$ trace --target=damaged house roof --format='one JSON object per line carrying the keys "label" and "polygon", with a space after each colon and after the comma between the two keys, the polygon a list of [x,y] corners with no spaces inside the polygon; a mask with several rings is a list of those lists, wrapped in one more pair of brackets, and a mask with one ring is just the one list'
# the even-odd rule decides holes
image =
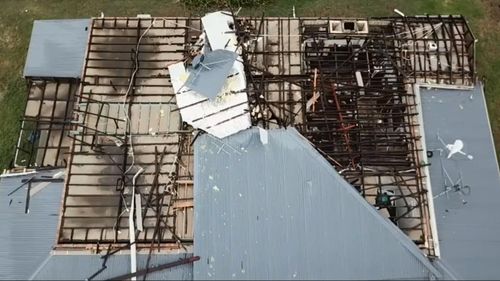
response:
{"label": "damaged house roof", "polygon": [[80,78],[83,66],[85,53],[91,20],[87,19],[67,19],[63,20],[35,20],[33,24],[33,28],[24,71],[24,77],[49,77]]}
{"label": "damaged house roof", "polygon": [[[497,247],[500,230],[496,222],[499,176],[481,83],[476,81],[475,38],[463,15],[435,15],[354,19],[341,18],[241,17],[220,10],[201,17],[104,17],[87,20],[35,21],[25,71],[28,86],[27,101],[11,170],[2,175],[0,216],[7,227],[1,228],[0,279],[108,279],[113,278],[178,279],[428,279],[489,278],[499,277]],[[33,181],[10,195],[25,179]]]}
{"label": "damaged house roof", "polygon": [[221,140],[208,135],[199,136],[195,146],[195,206],[195,253],[206,258],[194,266],[194,279],[236,279],[240,280],[289,279],[424,279],[431,277],[439,279],[440,275],[414,243],[391,222],[385,219],[356,192],[314,148],[310,143],[293,128],[268,130],[253,128]]}
{"label": "damaged house roof", "polygon": [[[441,257],[460,279],[497,279],[500,275],[500,269],[497,265],[500,258],[500,219],[496,214],[500,213],[498,201],[500,197],[500,178],[494,145],[486,108],[485,98],[482,85],[478,84],[472,91],[462,90],[427,89],[420,87],[427,152],[433,153],[429,160],[430,179],[432,184],[438,232],[440,241]],[[447,150],[446,145],[454,144],[458,140],[463,143],[463,147],[451,156]]]}

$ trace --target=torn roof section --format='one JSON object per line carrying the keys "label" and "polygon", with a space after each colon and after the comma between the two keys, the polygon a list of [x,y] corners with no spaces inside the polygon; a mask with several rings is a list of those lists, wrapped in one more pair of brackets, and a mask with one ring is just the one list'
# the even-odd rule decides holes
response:
{"label": "torn roof section", "polygon": [[194,62],[189,70],[190,74],[186,82],[186,87],[191,89],[206,96],[211,100],[214,100],[220,92],[228,77],[237,57],[238,57],[237,53],[225,50],[215,50],[204,54],[206,55],[200,54],[196,57],[200,61]]}
{"label": "torn roof section", "polygon": [[[79,254],[51,254],[29,279],[33,280],[89,280],[98,270],[102,268],[103,260],[102,255],[83,253]],[[109,257],[106,263],[106,269],[93,278],[95,280],[107,280],[129,273],[130,255],[126,254],[116,254]],[[168,269],[148,273],[145,280],[192,280],[193,264],[186,264]],[[191,257],[193,254],[153,254],[149,264],[150,268],[156,266],[174,262],[182,259]],[[147,254],[138,254],[137,257],[138,268],[141,269],[146,267],[148,256]],[[139,276],[138,279],[143,280],[144,276]]]}
{"label": "torn roof section", "polygon": [[208,135],[200,136],[195,143],[195,230],[195,253],[206,259],[194,265],[194,279],[331,279],[417,279],[438,278],[440,275],[414,243],[393,224],[379,215],[294,128],[265,131],[254,128],[220,140]]}
{"label": "torn roof section", "polygon": [[62,183],[51,183],[41,182],[32,184],[30,195],[29,213],[25,215],[25,210],[27,194],[27,184],[17,190],[22,185],[21,179],[27,180],[35,175],[31,175],[22,178],[16,177],[2,179],[0,185],[0,220],[2,224],[0,228],[0,280],[28,279],[35,270],[48,256],[55,241],[58,218],[61,203]]}
{"label": "torn roof section", "polygon": [[70,78],[80,78],[83,66],[88,37],[88,32],[90,24],[90,19],[66,19],[64,20],[35,20],[34,23],[24,71],[24,77],[31,77]]}
{"label": "torn roof section", "polygon": [[[471,279],[497,279],[500,275],[500,223],[498,198],[500,198],[500,177],[482,86],[479,82],[472,91],[466,90],[420,89],[427,152],[432,152],[432,157],[428,158],[430,164],[429,168],[441,252],[441,258],[460,278]],[[462,147],[454,145],[462,143]]]}
{"label": "torn roof section", "polygon": [[193,61],[191,66],[186,69],[184,62],[179,62],[168,67],[178,106],[183,120],[196,128],[201,129],[219,138],[222,138],[251,127],[247,94],[246,93],[246,80],[244,68],[241,58],[237,51],[237,40],[234,30],[234,23],[232,17],[223,12],[216,12],[207,15],[201,19],[205,33],[205,44]]}

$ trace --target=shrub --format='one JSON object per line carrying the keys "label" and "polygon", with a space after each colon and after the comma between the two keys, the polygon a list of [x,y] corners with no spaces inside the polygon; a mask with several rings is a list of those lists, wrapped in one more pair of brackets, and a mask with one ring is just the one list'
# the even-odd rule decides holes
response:
{"label": "shrub", "polygon": [[187,8],[201,10],[214,9],[218,9],[230,7],[236,8],[241,7],[254,7],[264,5],[270,2],[272,0],[182,0],[183,3]]}

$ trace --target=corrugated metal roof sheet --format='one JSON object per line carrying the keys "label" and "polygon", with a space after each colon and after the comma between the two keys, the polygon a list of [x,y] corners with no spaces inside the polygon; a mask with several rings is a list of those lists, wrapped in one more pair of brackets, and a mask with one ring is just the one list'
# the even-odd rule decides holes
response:
{"label": "corrugated metal roof sheet", "polygon": [[200,55],[201,60],[194,68],[190,69],[190,73],[185,86],[213,100],[217,97],[225,83],[238,56],[237,53],[225,50],[213,50],[215,51],[208,52],[204,55]]}
{"label": "corrugated metal roof sheet", "polygon": [[[2,225],[0,229],[0,280],[22,279],[53,280],[86,279],[100,269],[103,261],[100,255],[96,255],[77,253],[63,255],[52,252],[56,237],[61,201],[62,183],[32,183],[32,195],[29,205],[29,213],[25,215],[26,191],[27,185],[8,195],[22,184],[21,181],[36,175],[25,177],[4,178],[0,182],[0,221]],[[121,275],[130,272],[130,256],[126,254],[115,254],[108,259],[107,268],[95,279],[105,279]],[[179,266],[171,269],[148,274],[148,280],[192,280],[192,264]],[[153,254],[150,263],[150,267],[175,261],[193,255],[189,254]],[[138,269],[144,268],[147,260],[147,255],[138,254]],[[37,173],[36,178],[49,174],[43,173]]]}
{"label": "corrugated metal roof sheet", "polygon": [[[429,161],[431,165],[429,168],[434,200],[438,232],[440,241],[441,257],[459,277],[467,279],[499,279],[500,272],[500,176],[483,93],[481,85],[477,85],[473,91],[459,90],[420,89],[422,102],[425,137],[427,149],[434,152]],[[462,150],[466,155],[457,153],[448,159],[448,150],[441,140],[446,144],[452,144],[459,138],[465,145]],[[451,188],[450,179],[457,186]],[[472,160],[466,156],[471,154]],[[449,187],[445,189],[445,182]]]}
{"label": "corrugated metal roof sheet", "polygon": [[[40,267],[31,279],[38,280],[85,280],[102,268],[103,259],[101,259],[101,255],[86,255],[51,255]],[[106,264],[107,268],[94,278],[94,280],[101,280],[113,278],[130,272],[130,256],[123,254],[118,254],[110,256]],[[192,264],[177,266],[170,269],[155,272],[147,274],[147,280],[192,280]],[[150,267],[164,264],[176,261],[183,258],[191,257],[193,254],[170,254],[166,255],[160,254],[153,254],[150,263]],[[141,254],[137,256],[138,270],[145,268],[147,260],[147,255]],[[138,277],[137,280],[142,280],[142,277]]]}
{"label": "corrugated metal roof sheet", "polygon": [[24,77],[50,77],[79,78],[81,74],[82,70],[88,37],[88,32],[90,24],[90,19],[69,19],[65,20],[35,20],[33,26],[32,34],[24,70]]}
{"label": "corrugated metal roof sheet", "polygon": [[269,131],[261,137],[258,129],[254,128],[220,140],[207,134],[199,137],[195,144],[195,254],[202,258],[194,266],[194,279],[419,279],[426,279],[439,274],[413,242],[389,221],[378,214],[295,129]]}
{"label": "corrugated metal roof sheet", "polygon": [[21,188],[10,196],[7,195],[22,183],[20,177],[2,179],[0,186],[0,221],[2,225],[0,228],[0,279],[27,279],[32,274],[39,264],[43,262],[49,254],[55,241],[61,197],[62,183],[51,183],[33,196],[30,201],[30,212],[25,215],[26,187]]}

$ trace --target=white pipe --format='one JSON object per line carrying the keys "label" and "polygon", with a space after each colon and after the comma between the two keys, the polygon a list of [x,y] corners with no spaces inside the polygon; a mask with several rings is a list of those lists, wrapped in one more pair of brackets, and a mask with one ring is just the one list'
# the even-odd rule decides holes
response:
{"label": "white pipe", "polygon": [[[141,167],[138,172],[134,175],[132,182],[131,206],[129,212],[129,237],[130,245],[131,273],[135,273],[137,270],[136,250],[135,237],[135,230],[134,219],[133,219],[135,212],[134,213],[135,203],[135,194],[136,178],[145,170]],[[136,280],[136,277],[132,277],[131,280]]]}
{"label": "white pipe", "polygon": [[403,17],[405,17],[405,14],[400,11],[401,10],[395,9],[394,8],[394,12]]}
{"label": "white pipe", "polygon": [[25,171],[17,173],[3,173],[0,177],[1,178],[15,177],[28,175],[37,173],[38,172],[34,170],[32,171],[26,171],[26,168]]}
{"label": "white pipe", "polygon": [[23,131],[25,121],[23,120],[21,125],[21,129],[19,135],[19,136],[15,153],[14,162],[14,167],[18,167],[17,162],[19,150],[20,144],[21,146],[21,141],[23,134],[24,129]]}

